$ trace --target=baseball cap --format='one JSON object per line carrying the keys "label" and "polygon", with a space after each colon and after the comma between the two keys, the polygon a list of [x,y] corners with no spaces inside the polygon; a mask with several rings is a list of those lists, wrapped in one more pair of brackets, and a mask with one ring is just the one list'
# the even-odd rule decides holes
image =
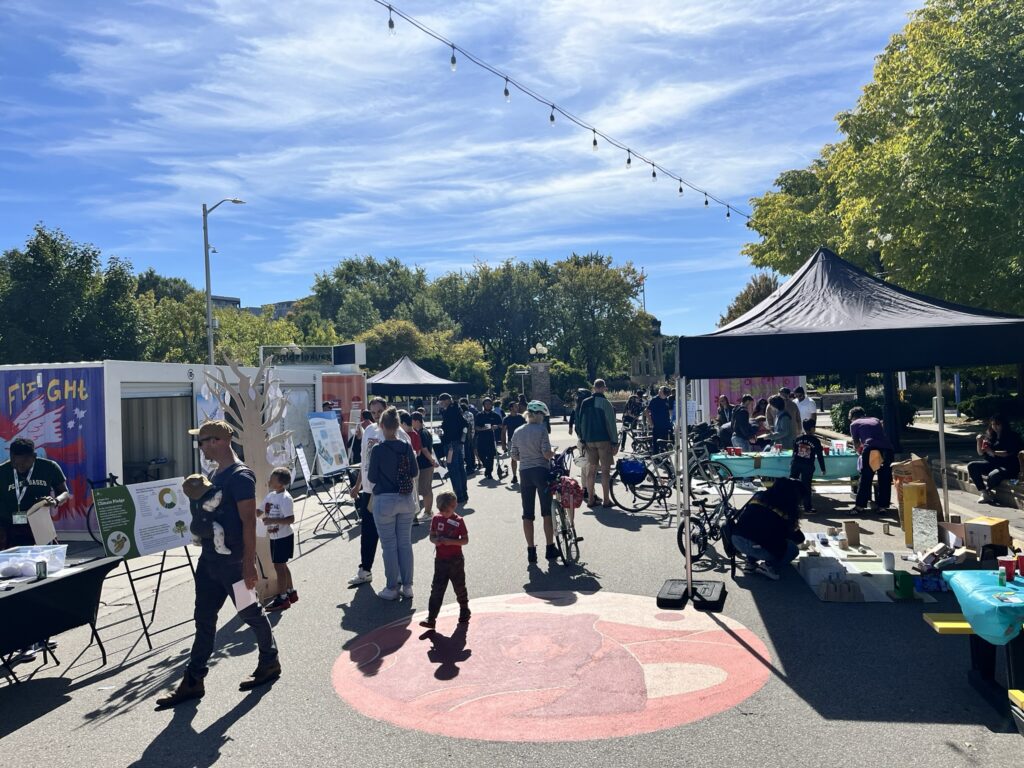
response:
{"label": "baseball cap", "polygon": [[192,429],[188,430],[188,434],[198,436],[200,440],[209,437],[219,438],[229,440],[236,434],[234,430],[225,420],[210,420],[205,422],[197,429]]}
{"label": "baseball cap", "polygon": [[452,396],[448,393],[442,393],[438,398],[439,401],[448,400],[452,400]]}
{"label": "baseball cap", "polygon": [[527,408],[528,412],[540,412],[546,415],[550,415],[546,404],[538,400],[533,400],[528,403]]}

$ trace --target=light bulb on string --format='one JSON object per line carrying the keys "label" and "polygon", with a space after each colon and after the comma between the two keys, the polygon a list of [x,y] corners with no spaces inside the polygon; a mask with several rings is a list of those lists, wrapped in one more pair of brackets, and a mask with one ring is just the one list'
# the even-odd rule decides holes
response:
{"label": "light bulb on string", "polygon": [[555,114],[553,105],[551,105],[551,111],[549,117],[549,125],[553,127],[555,123]]}
{"label": "light bulb on string", "polygon": [[726,218],[731,218],[731,206],[727,205],[727,209]]}
{"label": "light bulb on string", "polygon": [[681,181],[680,179],[678,190],[678,194],[681,198],[684,194],[684,191],[683,186]]}
{"label": "light bulb on string", "polygon": [[392,16],[392,9],[390,5],[388,7],[389,12],[388,27],[389,31],[389,35],[394,36],[396,35],[396,30],[395,23]]}
{"label": "light bulb on string", "polygon": [[631,150],[627,149],[627,153],[626,168],[627,170],[631,169]]}
{"label": "light bulb on string", "polygon": [[706,208],[709,204],[708,196],[706,192],[704,195],[704,205]]}
{"label": "light bulb on string", "polygon": [[506,103],[510,103],[511,97],[509,86],[509,80],[506,76],[505,81],[504,92],[503,92]]}
{"label": "light bulb on string", "polygon": [[598,142],[597,138],[596,129],[591,129],[593,130],[593,134],[592,149],[594,152],[598,151]]}
{"label": "light bulb on string", "polygon": [[455,47],[456,46],[452,45],[452,54],[450,60],[450,67],[452,72],[456,72],[457,66],[457,61],[455,53]]}
{"label": "light bulb on string", "polygon": [[654,164],[652,162],[652,172],[651,174],[652,182],[656,182],[657,180],[657,176]]}

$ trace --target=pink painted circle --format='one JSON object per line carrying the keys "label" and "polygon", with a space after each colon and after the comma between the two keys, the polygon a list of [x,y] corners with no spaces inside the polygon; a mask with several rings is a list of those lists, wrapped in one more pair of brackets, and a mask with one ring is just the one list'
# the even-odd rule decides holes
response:
{"label": "pink painted circle", "polygon": [[333,666],[333,685],[339,696],[363,714],[401,727],[453,737],[497,741],[572,741],[620,737],[662,730],[706,718],[735,706],[762,688],[768,677],[769,652],[762,641],[742,624],[721,615],[711,616],[686,608],[675,622],[667,623],[652,598],[616,593],[551,592],[488,597],[471,601],[472,623],[457,626],[457,605],[446,606],[438,620],[436,632],[428,633],[417,625],[424,613],[377,629],[355,640]]}

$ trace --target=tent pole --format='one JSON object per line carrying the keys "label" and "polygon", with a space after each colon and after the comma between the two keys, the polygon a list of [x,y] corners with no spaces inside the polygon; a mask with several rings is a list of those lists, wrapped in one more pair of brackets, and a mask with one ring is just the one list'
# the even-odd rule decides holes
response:
{"label": "tent pole", "polygon": [[935,369],[935,379],[936,395],[938,407],[937,411],[939,439],[940,466],[943,495],[943,516],[945,520],[949,520],[949,504],[945,436],[944,422],[945,418],[945,407],[942,392],[941,367],[937,365]]}
{"label": "tent pole", "polygon": [[[676,501],[677,507],[680,511],[680,525],[684,526],[684,540],[689,548],[691,533],[688,454],[688,411],[686,403],[686,376],[681,376],[677,381],[676,406],[677,419],[676,452],[678,461],[676,465]],[[687,589],[687,595],[689,599],[693,599],[692,576],[692,557],[685,557]],[[682,496],[682,507],[678,505]]]}

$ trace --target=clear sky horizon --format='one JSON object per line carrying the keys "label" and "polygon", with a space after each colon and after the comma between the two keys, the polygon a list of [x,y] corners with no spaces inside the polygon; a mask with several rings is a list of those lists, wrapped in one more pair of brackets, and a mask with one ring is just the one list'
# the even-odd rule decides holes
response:
{"label": "clear sky horizon", "polygon": [[[648,272],[646,303],[668,334],[707,332],[754,271],[739,250],[757,234],[690,189],[680,199],[677,184],[637,162],[627,171],[625,154],[572,124],[515,90],[506,104],[503,80],[460,57],[455,73],[449,67],[450,50],[396,16],[396,35],[388,35],[388,10],[371,0],[290,4],[250,0],[105,2],[98,7],[69,0],[0,0],[0,250],[21,247],[38,221],[144,268],[204,286],[201,205],[237,195],[246,206],[223,205],[210,218],[213,294],[238,296],[246,307],[308,296],[315,274],[352,255],[395,256],[433,276],[507,258],[553,260],[597,250]],[[729,0],[709,5],[656,0],[631,4],[600,0],[527,3],[409,1],[396,7],[585,121],[743,211],[784,170],[805,167],[836,134],[834,115],[854,106],[880,52],[921,0]]]}

